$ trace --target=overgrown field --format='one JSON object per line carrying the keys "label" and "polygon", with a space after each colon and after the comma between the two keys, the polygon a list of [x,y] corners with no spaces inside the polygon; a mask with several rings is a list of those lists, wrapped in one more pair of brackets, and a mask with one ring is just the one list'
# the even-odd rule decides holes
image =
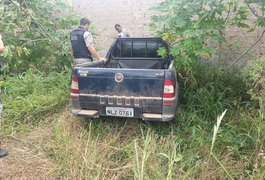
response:
{"label": "overgrown field", "polygon": [[[254,87],[257,83],[251,78],[260,76],[265,70],[259,67],[264,62],[264,58],[246,68],[242,73],[235,70],[225,71],[211,64],[195,63],[192,71],[179,72],[179,79],[181,86],[181,99],[175,123],[143,122],[135,119],[109,118],[105,117],[93,120],[76,118],[71,115],[69,105],[69,74],[51,74],[47,76],[30,71],[18,77],[9,78],[4,86],[3,97],[5,110],[3,116],[4,120],[1,125],[0,139],[4,139],[2,147],[9,147],[8,143],[13,142],[15,137],[26,137],[23,142],[28,140],[26,135],[37,129],[40,133],[48,132],[42,138],[32,145],[30,151],[37,147],[39,153],[33,156],[39,156],[39,162],[43,158],[52,160],[53,166],[38,174],[37,177],[64,178],[77,179],[81,178],[90,179],[187,179],[191,178],[210,179],[218,178],[223,179],[235,178],[242,179],[263,179],[265,175],[265,163],[264,150],[265,132],[264,113],[260,104],[255,99],[251,100],[251,93],[263,98]],[[35,161],[28,167],[8,169],[0,178],[12,178],[24,168],[34,168]],[[217,116],[222,114],[225,109],[227,109],[219,128],[214,134],[214,126],[217,122]],[[14,150],[10,149],[10,155],[2,160],[7,162],[12,159]],[[252,76],[250,73],[246,73],[250,68],[256,74]],[[34,178],[28,173],[24,178]],[[265,78],[261,76],[258,82]]]}
{"label": "overgrown field", "polygon": [[[258,0],[205,1],[183,0],[166,0],[152,9],[157,12],[151,19],[150,27],[155,34],[162,37],[170,46],[169,50],[159,48],[158,53],[162,56],[169,54],[175,58],[177,74],[180,85],[180,102],[174,123],[145,122],[135,119],[114,118],[104,117],[92,120],[72,117],[70,103],[70,71],[73,61],[70,55],[69,34],[72,28],[76,27],[80,18],[64,0],[42,0],[20,1],[0,0],[0,24],[5,50],[1,55],[5,64],[1,76],[2,99],[4,106],[0,127],[1,147],[9,152],[8,156],[0,159],[0,179],[147,179],[265,179],[265,57],[254,60],[241,70],[233,67],[243,56],[249,54],[254,46],[260,41],[265,33],[264,1]],[[224,59],[224,46],[228,43],[228,48],[240,43],[227,39],[226,33],[229,26],[243,30],[247,33],[255,31],[259,26],[263,32],[252,42],[250,47],[235,59]],[[91,29],[93,35],[97,34],[96,27]],[[254,17],[250,22],[250,14]],[[215,59],[219,64],[213,64]],[[228,66],[223,61],[230,62]]]}

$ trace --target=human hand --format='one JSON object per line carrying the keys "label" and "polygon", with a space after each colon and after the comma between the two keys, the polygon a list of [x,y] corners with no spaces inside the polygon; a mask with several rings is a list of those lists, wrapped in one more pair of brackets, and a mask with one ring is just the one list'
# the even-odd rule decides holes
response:
{"label": "human hand", "polygon": [[105,64],[107,61],[107,59],[103,57],[104,58],[100,58],[100,62],[101,61]]}

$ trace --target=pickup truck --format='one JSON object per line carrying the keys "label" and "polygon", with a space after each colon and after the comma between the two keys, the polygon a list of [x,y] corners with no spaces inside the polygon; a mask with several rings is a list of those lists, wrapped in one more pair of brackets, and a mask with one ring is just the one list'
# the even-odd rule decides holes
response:
{"label": "pickup truck", "polygon": [[148,121],[169,121],[175,118],[177,106],[179,86],[177,80],[174,64],[174,60],[171,55],[167,54],[165,58],[158,55],[158,48],[164,48],[168,51],[168,44],[160,38],[117,38],[111,46],[106,56],[108,62],[104,64],[98,61],[80,65],[73,68],[71,86],[71,94],[72,114],[89,118],[96,118],[100,116],[112,116],[136,118]]}

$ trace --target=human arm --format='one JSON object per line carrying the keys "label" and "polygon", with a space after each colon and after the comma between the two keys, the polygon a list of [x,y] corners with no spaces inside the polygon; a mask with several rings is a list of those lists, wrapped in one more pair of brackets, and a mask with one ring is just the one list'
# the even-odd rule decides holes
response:
{"label": "human arm", "polygon": [[100,57],[100,56],[97,52],[93,44],[93,39],[92,35],[88,32],[87,31],[84,35],[84,39],[88,50],[91,54],[91,55],[97,59],[97,60],[101,60],[105,63],[106,62],[106,58],[104,58]]}
{"label": "human arm", "polygon": [[133,37],[132,33],[129,31],[125,29],[124,28],[123,34],[124,32],[124,36],[130,38],[128,37]]}
{"label": "human arm", "polygon": [[105,63],[106,59],[106,58],[99,57],[101,56],[99,55],[94,47],[95,46],[89,46],[88,49],[92,56],[96,58],[98,60],[103,60]]}

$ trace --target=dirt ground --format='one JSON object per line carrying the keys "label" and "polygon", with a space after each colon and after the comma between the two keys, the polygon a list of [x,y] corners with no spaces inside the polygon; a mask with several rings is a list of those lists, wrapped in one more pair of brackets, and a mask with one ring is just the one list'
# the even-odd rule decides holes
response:
{"label": "dirt ground", "polygon": [[[64,153],[60,154],[61,150],[70,154],[73,149],[65,147],[56,137],[60,136],[66,144],[70,143],[71,147],[71,142],[75,144],[73,147],[75,148],[81,145],[83,132],[82,131],[85,126],[85,121],[83,121],[79,118],[74,117],[69,110],[65,110],[65,111],[52,117],[39,125],[35,125],[29,128],[27,132],[14,133],[2,141],[1,148],[8,151],[9,155],[0,159],[0,180],[13,179],[17,180],[54,179],[82,179],[79,167],[75,163],[80,161],[84,155],[86,147],[81,147],[84,149],[75,149],[76,153],[71,154],[71,158],[62,163],[60,160]],[[135,129],[129,129],[135,126],[133,125],[126,125],[126,129],[122,124],[119,133],[119,138],[128,138],[128,134],[136,134]],[[110,147],[102,142],[98,141],[98,142],[95,141],[97,149],[102,146],[101,154],[108,149],[110,149]],[[90,152],[88,159],[92,161],[88,163],[93,165],[93,158],[89,157],[96,155]],[[72,169],[68,171],[63,167],[68,165],[64,163],[69,163]],[[63,129],[66,134],[58,133],[58,128]],[[75,136],[69,141],[68,140],[69,134]],[[112,133],[110,138],[115,140],[114,133]],[[113,179],[119,179],[117,174]],[[104,153],[100,155],[104,157]],[[54,153],[56,151],[56,156]]]}
{"label": "dirt ground", "polygon": [[45,179],[48,175],[55,173],[50,171],[56,169],[56,165],[54,161],[48,157],[47,152],[45,152],[43,147],[44,141],[49,141],[49,137],[51,133],[52,127],[46,126],[39,128],[37,128],[28,133],[20,135],[15,135],[6,140],[2,141],[2,148],[8,151],[8,156],[0,159],[0,167],[1,171],[0,175],[0,179]]}
{"label": "dirt ground", "polygon": [[[3,140],[1,143],[1,148],[8,151],[8,156],[0,159],[0,179],[17,179],[21,180],[38,179],[47,179],[47,177],[54,179],[59,177],[61,178],[58,168],[58,164],[51,157],[49,150],[46,146],[53,143],[54,139],[53,134],[54,128],[50,120],[38,126],[32,126],[32,130],[28,132],[24,133],[15,133],[8,138]],[[66,124],[65,121],[68,121],[67,125],[68,124],[74,123],[76,119],[70,114],[71,113],[67,111],[53,117],[55,119],[60,123]]]}

